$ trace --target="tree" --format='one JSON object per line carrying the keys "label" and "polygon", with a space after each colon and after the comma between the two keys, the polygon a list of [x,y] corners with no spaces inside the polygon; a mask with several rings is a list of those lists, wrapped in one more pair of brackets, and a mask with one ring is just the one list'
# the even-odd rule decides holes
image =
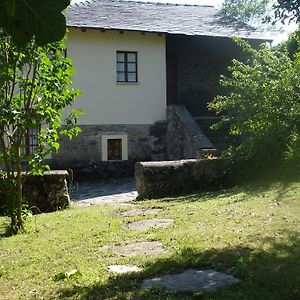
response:
{"label": "tree", "polygon": [[[34,38],[22,48],[14,44],[11,37],[1,30],[0,51],[0,163],[3,167],[5,179],[8,183],[7,188],[8,203],[12,230],[16,232],[23,227],[22,210],[25,202],[22,196],[22,190],[24,179],[22,172],[25,168],[28,173],[41,174],[48,167],[44,165],[44,159],[48,154],[58,150],[59,146],[59,137],[63,134],[67,134],[70,138],[78,133],[79,129],[73,126],[77,121],[78,111],[72,111],[64,121],[65,126],[61,127],[63,109],[72,104],[79,92],[71,88],[72,82],[71,78],[73,71],[70,58],[65,58],[65,47],[63,42],[38,46]],[[38,141],[28,149],[27,137],[30,131],[32,134],[31,138]]]}
{"label": "tree", "polygon": [[222,6],[222,10],[224,14],[237,20],[245,24],[247,24],[256,28],[264,30],[278,30],[278,28],[274,27],[268,20],[274,19],[272,10],[273,0],[224,0]]}
{"label": "tree", "polygon": [[11,35],[15,44],[19,46],[24,46],[34,37],[37,45],[45,45],[45,44],[61,40],[65,36],[66,30],[66,20],[62,12],[71,2],[68,0],[0,0],[0,28],[4,29],[7,33]]}
{"label": "tree", "polygon": [[236,144],[231,147],[226,154],[230,156],[240,156],[247,157],[254,164],[258,166],[268,166],[288,160],[299,159],[296,155],[300,149],[299,135],[300,129],[300,57],[299,52],[291,59],[287,50],[281,50],[269,48],[263,45],[257,50],[253,49],[247,42],[237,39],[238,43],[249,56],[248,62],[234,60],[229,68],[230,76],[221,78],[221,85],[227,89],[228,94],[216,97],[209,107],[217,113],[222,115],[221,122],[214,127],[228,126],[230,135],[235,138]]}
{"label": "tree", "polygon": [[284,24],[285,21],[290,21],[288,22],[295,21],[296,23],[300,23],[300,4],[299,0],[276,0],[278,1],[274,4],[275,14],[276,18],[281,20]]}

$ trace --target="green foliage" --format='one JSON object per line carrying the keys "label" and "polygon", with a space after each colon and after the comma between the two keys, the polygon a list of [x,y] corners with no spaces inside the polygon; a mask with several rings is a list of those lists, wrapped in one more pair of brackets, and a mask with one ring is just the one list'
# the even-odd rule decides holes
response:
{"label": "green foliage", "polygon": [[54,276],[53,276],[52,280],[55,282],[61,281],[62,280],[75,278],[82,275],[79,270],[75,269],[72,270],[68,272],[61,272],[57,274]]}
{"label": "green foliage", "polygon": [[[72,104],[79,92],[71,88],[73,71],[70,58],[66,58],[64,53],[65,47],[63,41],[39,47],[33,39],[22,49],[15,45],[11,37],[0,31],[1,38],[0,43],[0,147],[0,165],[3,165],[6,178],[10,183],[10,189],[9,194],[14,198],[10,201],[12,225],[16,230],[22,227],[22,209],[24,205],[22,195],[23,178],[21,173],[24,167],[32,174],[42,174],[48,167],[44,162],[45,157],[51,153],[58,151],[59,147],[59,139],[62,134],[66,134],[71,137],[79,132],[79,129],[73,126],[77,121],[78,111],[72,111],[66,118],[64,127],[62,129],[62,114],[64,109]],[[38,145],[29,154],[25,140],[30,130],[36,130],[35,137],[38,141]]]}
{"label": "green foliage", "polygon": [[3,28],[7,33],[11,35],[15,43],[20,46],[25,46],[34,36],[37,45],[45,45],[45,44],[61,40],[64,36],[66,31],[66,20],[62,12],[71,2],[68,0],[0,0],[0,28]]}
{"label": "green foliage", "polygon": [[276,47],[279,49],[284,50],[285,48],[288,50],[290,59],[293,59],[296,53],[300,51],[299,45],[300,45],[299,40],[300,42],[300,29],[297,29],[294,33],[290,34],[287,41],[283,42]]}
{"label": "green foliage", "polygon": [[[300,124],[299,120],[300,112],[300,55],[296,54],[292,60],[286,51],[269,48],[263,45],[257,50],[253,49],[247,42],[238,39],[237,42],[249,56],[248,62],[233,61],[229,69],[231,76],[221,78],[221,85],[228,89],[228,94],[216,97],[208,106],[218,114],[222,114],[221,122],[214,127],[217,128],[226,125],[229,129],[229,134],[235,137],[236,144],[229,149],[226,155],[245,156],[260,166],[272,165],[296,157],[291,154],[300,152],[299,143],[293,142],[300,129]],[[288,150],[289,156],[286,155]]]}
{"label": "green foliage", "polygon": [[277,30],[280,29],[276,27],[271,23],[266,21],[273,19],[272,6],[273,0],[224,0],[222,5],[222,9],[223,13],[228,16],[233,18],[241,22],[263,30],[267,29],[268,30]]}
{"label": "green foliage", "polygon": [[300,4],[299,0],[277,0],[275,4],[274,5],[276,18],[281,20],[283,24],[286,21],[290,21],[288,22],[294,21],[298,23],[300,23]]}

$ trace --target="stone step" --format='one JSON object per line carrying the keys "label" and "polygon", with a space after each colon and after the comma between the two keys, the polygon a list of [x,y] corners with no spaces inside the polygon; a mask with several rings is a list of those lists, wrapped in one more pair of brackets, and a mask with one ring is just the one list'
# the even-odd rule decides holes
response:
{"label": "stone step", "polygon": [[213,130],[211,129],[211,125],[212,125],[220,120],[220,117],[214,116],[206,117],[208,116],[204,117],[195,117],[195,120],[197,124],[201,129],[206,136],[208,138],[218,151],[218,153],[221,152],[230,146],[230,139],[227,135],[226,129]]}

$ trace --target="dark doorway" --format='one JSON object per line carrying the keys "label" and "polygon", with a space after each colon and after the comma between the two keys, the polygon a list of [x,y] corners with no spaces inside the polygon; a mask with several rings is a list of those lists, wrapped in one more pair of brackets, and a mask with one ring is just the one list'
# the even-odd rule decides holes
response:
{"label": "dark doorway", "polygon": [[167,54],[167,103],[168,105],[173,104],[177,104],[177,55],[175,54]]}

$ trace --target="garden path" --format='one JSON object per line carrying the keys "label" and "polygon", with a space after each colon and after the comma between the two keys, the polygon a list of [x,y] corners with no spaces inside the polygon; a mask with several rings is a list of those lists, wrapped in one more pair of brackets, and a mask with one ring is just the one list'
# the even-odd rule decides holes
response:
{"label": "garden path", "polygon": [[130,201],[135,200],[137,196],[135,185],[135,178],[121,178],[123,179],[98,180],[82,181],[74,182],[70,189],[70,196],[77,206],[85,207],[95,205],[110,204],[114,206],[126,207],[126,206],[130,207],[131,205],[125,203]]}
{"label": "garden path", "polygon": [[[134,222],[129,222],[128,228],[135,231],[146,231],[152,229],[165,228],[174,224],[174,220],[157,218],[162,209],[146,209],[134,204],[126,203],[136,199],[137,195],[134,178],[103,181],[96,180],[92,181],[77,182],[70,188],[70,196],[77,206],[84,207],[95,205],[111,205],[117,208],[127,208],[130,210],[118,211],[117,216],[121,218],[128,218],[136,216],[145,216],[146,218],[142,220]],[[141,289],[150,289],[154,287],[163,287],[169,290],[182,292],[189,291],[194,292],[213,291],[218,288],[238,282],[240,280],[231,275],[219,272],[215,270],[199,270],[189,269],[181,273],[166,275],[162,274],[162,276],[143,280]],[[116,255],[122,257],[143,255],[157,255],[167,253],[167,249],[164,248],[161,241],[153,241],[144,240],[134,242],[130,244],[114,245],[106,245],[101,248],[102,251],[110,250]],[[121,274],[135,272],[142,272],[143,270],[140,266],[130,265],[111,265],[107,267],[109,272]],[[146,217],[153,214],[152,218]]]}

